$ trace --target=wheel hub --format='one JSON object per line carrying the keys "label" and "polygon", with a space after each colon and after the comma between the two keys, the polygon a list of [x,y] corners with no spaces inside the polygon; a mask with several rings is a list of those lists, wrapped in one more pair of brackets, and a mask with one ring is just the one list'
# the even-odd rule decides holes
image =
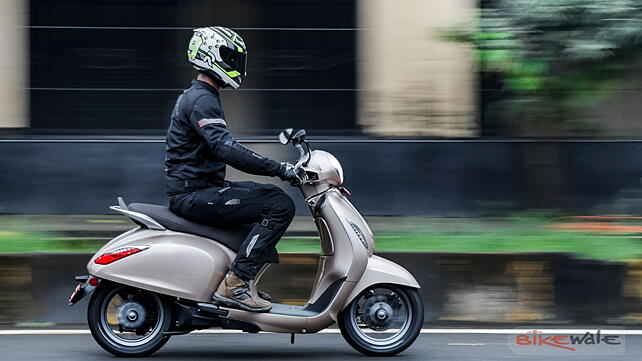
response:
{"label": "wheel hub", "polygon": [[386,297],[382,295],[377,295],[368,298],[363,307],[363,312],[367,326],[373,330],[382,331],[389,329],[392,323],[394,312]]}
{"label": "wheel hub", "polygon": [[147,315],[144,307],[140,303],[131,301],[125,303],[119,307],[118,314],[118,320],[121,326],[125,329],[136,329],[142,326],[146,320]]}

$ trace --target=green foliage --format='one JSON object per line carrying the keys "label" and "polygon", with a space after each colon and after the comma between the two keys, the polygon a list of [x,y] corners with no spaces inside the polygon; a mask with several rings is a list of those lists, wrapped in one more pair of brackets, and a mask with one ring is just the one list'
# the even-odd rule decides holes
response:
{"label": "green foliage", "polygon": [[94,252],[100,248],[105,242],[100,240],[94,240],[62,238],[52,238],[48,235],[36,233],[22,232],[12,232],[2,231],[0,234],[0,253],[22,253],[45,252]]}
{"label": "green foliage", "polygon": [[[446,39],[475,44],[481,71],[501,73],[508,89],[513,92],[515,104],[527,104],[523,101],[541,101],[548,109],[547,114],[554,112],[559,120],[571,120],[573,111],[590,104],[609,95],[640,60],[640,48],[642,44],[642,0],[495,0],[488,2],[484,9],[480,9],[478,21],[473,30],[459,29],[451,30],[445,34]],[[535,113],[530,115],[536,119],[540,116],[535,108]]]}
{"label": "green foliage", "polygon": [[[382,234],[376,234],[376,251],[440,252],[458,252],[475,253],[498,252],[502,253],[523,252],[560,252],[571,253],[578,258],[597,259],[613,261],[642,258],[642,244],[638,234],[603,234],[586,232],[557,230],[550,227],[553,223],[547,213],[516,216],[500,219],[462,220],[458,227],[442,226],[440,221],[435,220],[428,225],[432,230],[422,230]],[[301,252],[316,253],[320,252],[319,241],[315,238],[292,237],[283,240],[277,245],[279,252]]]}
{"label": "green foliage", "polygon": [[639,239],[630,236],[598,234],[579,232],[569,232],[528,229],[498,229],[486,232],[476,232],[430,233],[399,235],[381,238],[377,244],[377,251],[393,251],[402,250],[444,252],[497,253],[532,252],[559,252],[570,253],[579,258],[607,260],[611,261],[631,259],[639,259],[642,255],[642,245]]}
{"label": "green foliage", "polygon": [[[642,242],[638,234],[603,234],[574,231],[564,231],[551,228],[559,214],[549,211],[518,214],[510,217],[467,219],[422,218],[417,227],[403,227],[396,231],[376,232],[376,251],[446,252],[468,252],[472,253],[487,252],[567,252],[582,258],[610,260],[642,259]],[[52,234],[17,231],[0,231],[0,253],[49,252],[95,252],[108,240],[96,239],[54,238]],[[318,237],[286,237],[277,244],[278,252],[293,252],[320,253],[320,247]]]}

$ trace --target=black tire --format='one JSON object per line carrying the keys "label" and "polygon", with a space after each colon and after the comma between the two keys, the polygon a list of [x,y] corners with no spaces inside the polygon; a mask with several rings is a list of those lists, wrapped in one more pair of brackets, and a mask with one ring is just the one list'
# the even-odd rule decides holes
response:
{"label": "black tire", "polygon": [[[164,297],[151,292],[138,289],[109,282],[103,280],[93,294],[90,300],[87,313],[88,325],[92,335],[96,342],[105,350],[114,355],[121,357],[136,357],[147,356],[153,353],[159,349],[169,340],[170,336],[162,334],[170,329],[172,320],[171,303]],[[115,292],[122,292],[118,290],[126,290],[130,292],[137,292],[150,300],[156,319],[153,330],[148,339],[138,345],[127,345],[126,341],[118,342],[118,337],[113,334],[110,335],[107,327],[105,310],[107,309],[105,303],[110,301],[107,298],[111,299]]]}
{"label": "black tire", "polygon": [[[377,285],[369,288],[356,297],[339,315],[337,320],[342,335],[347,342],[356,350],[368,356],[391,356],[403,351],[411,345],[417,338],[423,326],[424,314],[423,302],[417,289],[385,284],[387,285]],[[397,293],[399,295],[404,295],[406,301],[411,312],[408,320],[409,325],[402,328],[400,335],[398,340],[391,340],[390,344],[382,345],[378,345],[370,341],[359,331],[355,321],[353,321],[356,304],[363,295],[374,289],[387,289]]]}

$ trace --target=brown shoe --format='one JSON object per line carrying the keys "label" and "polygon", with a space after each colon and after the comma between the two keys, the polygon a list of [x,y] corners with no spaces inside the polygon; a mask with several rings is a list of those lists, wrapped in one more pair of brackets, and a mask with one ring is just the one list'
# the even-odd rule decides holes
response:
{"label": "brown shoe", "polygon": [[214,301],[220,304],[228,307],[237,308],[253,312],[265,312],[271,310],[271,303],[259,297],[256,291],[253,287],[253,282],[246,282],[240,278],[233,272],[229,271],[224,278],[213,297]]}
{"label": "brown shoe", "polygon": [[266,301],[270,302],[272,298],[271,299],[271,295],[265,292],[257,290],[257,293],[260,298]]}
{"label": "brown shoe", "polygon": [[261,291],[256,287],[255,280],[252,280],[248,283],[250,283],[250,285],[252,292],[256,292],[257,295],[262,299],[269,302],[272,300],[271,295],[266,292]]}

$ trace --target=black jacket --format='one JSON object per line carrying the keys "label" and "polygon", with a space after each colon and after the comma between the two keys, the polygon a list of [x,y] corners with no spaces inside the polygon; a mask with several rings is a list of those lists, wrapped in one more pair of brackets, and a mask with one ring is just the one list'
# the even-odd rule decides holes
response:
{"label": "black jacket", "polygon": [[193,80],[191,87],[183,92],[178,98],[171,115],[171,120],[166,139],[166,170],[167,190],[168,194],[174,194],[214,185],[221,185],[224,181],[226,164],[245,172],[258,175],[275,176],[280,172],[281,167],[280,163],[260,155],[239,144],[228,130],[221,104],[218,91],[212,86],[203,81]]}

